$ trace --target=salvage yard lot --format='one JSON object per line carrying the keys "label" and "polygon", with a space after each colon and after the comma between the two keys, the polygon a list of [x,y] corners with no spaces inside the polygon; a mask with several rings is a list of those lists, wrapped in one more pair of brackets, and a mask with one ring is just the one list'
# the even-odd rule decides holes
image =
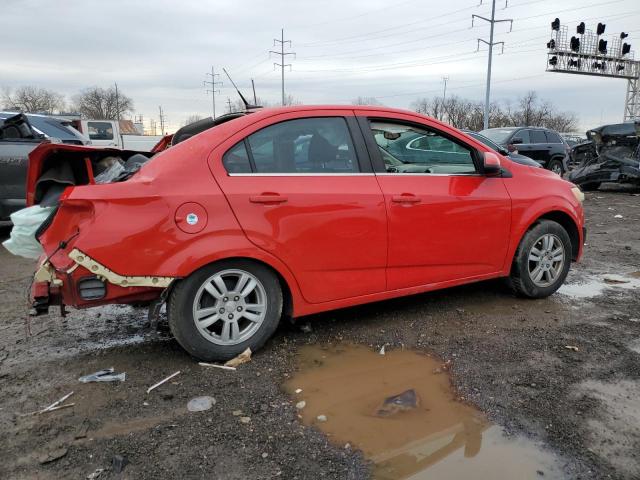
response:
{"label": "salvage yard lot", "polygon": [[[146,310],[122,306],[71,312],[65,320],[55,312],[31,321],[31,336],[26,339],[27,292],[33,262],[0,251],[0,418],[0,478],[83,478],[101,468],[107,469],[99,478],[121,478],[110,469],[114,455],[127,456],[124,478],[367,478],[371,466],[356,449],[333,444],[318,430],[301,424],[293,401],[282,387],[295,372],[296,354],[302,345],[354,343],[378,350],[385,344],[387,351],[403,348],[431,353],[443,361],[451,360],[452,381],[460,397],[478,408],[508,432],[541,441],[560,459],[566,478],[640,478],[640,300],[640,201],[639,190],[617,189],[588,193],[585,204],[588,233],[583,262],[572,267],[567,286],[546,300],[518,300],[499,282],[488,282],[323,314],[299,321],[310,329],[282,324],[278,334],[251,361],[232,372],[201,367],[165,333],[155,333],[146,328]],[[125,383],[79,384],[78,377],[108,367],[128,373]],[[47,406],[72,390],[75,407],[37,416],[20,416]],[[214,397],[217,403],[205,413],[187,412],[187,401],[202,394]],[[145,389],[178,370],[182,373],[147,395]],[[61,458],[46,462],[48,453]]]}

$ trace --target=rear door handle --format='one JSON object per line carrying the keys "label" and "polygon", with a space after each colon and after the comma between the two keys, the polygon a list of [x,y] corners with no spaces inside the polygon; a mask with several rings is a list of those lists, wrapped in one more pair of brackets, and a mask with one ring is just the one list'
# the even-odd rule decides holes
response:
{"label": "rear door handle", "polygon": [[277,194],[263,194],[259,195],[249,196],[249,200],[251,203],[268,204],[278,204],[283,203],[288,201],[288,197]]}
{"label": "rear door handle", "polygon": [[403,194],[401,195],[393,195],[392,198],[392,202],[396,203],[407,204],[412,204],[421,202],[420,198],[412,194]]}

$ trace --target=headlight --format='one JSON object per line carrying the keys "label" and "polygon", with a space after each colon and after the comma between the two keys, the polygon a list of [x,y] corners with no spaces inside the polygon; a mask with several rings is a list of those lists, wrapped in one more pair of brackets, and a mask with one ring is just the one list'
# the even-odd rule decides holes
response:
{"label": "headlight", "polygon": [[571,188],[571,190],[574,196],[578,202],[582,204],[584,202],[585,196],[583,192],[581,191],[579,187],[576,186]]}

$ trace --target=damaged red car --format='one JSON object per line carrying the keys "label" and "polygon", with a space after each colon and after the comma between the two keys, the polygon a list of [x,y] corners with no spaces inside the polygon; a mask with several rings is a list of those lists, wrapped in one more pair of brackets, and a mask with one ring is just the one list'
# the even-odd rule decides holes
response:
{"label": "damaged red car", "polygon": [[[269,339],[282,317],[294,317],[499,277],[509,277],[518,294],[536,299],[555,293],[565,279],[572,261],[580,259],[585,233],[581,190],[549,171],[515,163],[451,126],[412,112],[379,107],[301,106],[260,110],[201,121],[177,132],[165,150],[152,154],[56,144],[42,144],[30,154],[27,188],[28,205],[45,204],[55,207],[35,235],[43,248],[31,294],[35,311],[44,312],[51,305],[83,308],[106,304],[150,302],[153,312],[166,301],[169,324],[176,339],[191,355],[204,360],[225,360],[250,347],[254,352]],[[117,172],[104,179],[117,163]]]}

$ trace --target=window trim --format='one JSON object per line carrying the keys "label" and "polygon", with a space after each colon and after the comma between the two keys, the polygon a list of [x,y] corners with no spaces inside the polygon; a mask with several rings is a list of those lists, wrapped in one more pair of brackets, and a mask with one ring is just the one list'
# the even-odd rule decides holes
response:
{"label": "window trim", "polygon": [[[418,122],[390,117],[367,116],[357,115],[356,118],[363,133],[373,168],[376,175],[428,176],[485,176],[482,172],[482,159],[477,149],[446,133],[424,124]],[[437,134],[461,146],[470,151],[473,164],[476,172],[470,173],[399,173],[387,172],[385,165],[374,137],[372,133],[371,124],[374,121],[395,123],[416,128],[417,128]]]}
{"label": "window trim", "polygon": [[[370,162],[364,146],[364,142],[360,131],[354,129],[358,127],[353,116],[337,115],[333,115],[323,116],[305,116],[283,120],[266,125],[246,135],[239,141],[235,143],[221,155],[222,166],[227,175],[239,177],[247,176],[260,177],[282,177],[303,176],[307,177],[320,176],[366,176],[373,175],[373,168]],[[258,172],[249,140],[250,136],[263,130],[282,123],[304,120],[321,119],[332,119],[334,118],[343,119],[352,145],[356,163],[358,170],[351,172]],[[243,142],[248,155],[251,173],[230,173],[226,168],[223,161],[226,154],[235,147],[239,144]]]}

